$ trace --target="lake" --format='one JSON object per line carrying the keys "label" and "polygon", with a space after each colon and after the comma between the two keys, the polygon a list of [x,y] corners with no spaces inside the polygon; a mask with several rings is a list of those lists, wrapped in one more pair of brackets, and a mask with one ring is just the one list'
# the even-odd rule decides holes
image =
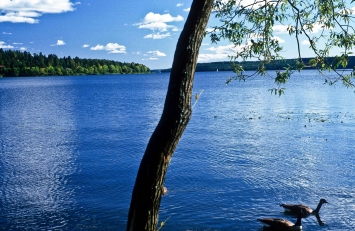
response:
{"label": "lake", "polygon": [[[280,203],[303,203],[315,208],[322,197],[329,202],[320,209],[320,217],[325,226],[320,226],[313,215],[303,220],[303,230],[327,230],[346,231],[355,229],[355,163],[354,152],[355,130],[355,89],[347,89],[339,83],[334,86],[324,85],[324,78],[313,70],[294,74],[286,87],[286,94],[280,97],[270,94],[269,89],[275,86],[270,76],[250,79],[245,82],[234,81],[226,86],[227,78],[233,76],[233,72],[196,72],[194,87],[194,95],[204,90],[193,109],[193,115],[172,159],[165,182],[168,192],[162,199],[160,221],[168,220],[162,230],[193,231],[262,230],[262,225],[256,218],[271,217],[285,218],[295,222],[296,218],[283,213]],[[125,230],[131,195],[138,167],[148,141],[160,118],[167,88],[169,73],[147,75],[123,75],[109,76],[0,78],[0,230]]]}

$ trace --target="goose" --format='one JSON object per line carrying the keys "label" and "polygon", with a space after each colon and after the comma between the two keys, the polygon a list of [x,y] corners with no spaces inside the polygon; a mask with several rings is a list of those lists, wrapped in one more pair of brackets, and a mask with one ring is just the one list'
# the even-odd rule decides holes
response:
{"label": "goose", "polygon": [[297,213],[301,208],[303,211],[304,215],[317,214],[318,214],[321,207],[324,203],[328,203],[324,198],[320,199],[319,203],[316,209],[314,210],[307,206],[300,204],[280,204],[280,206],[284,208],[286,212]]}
{"label": "goose", "polygon": [[301,221],[303,214],[303,212],[301,208],[298,213],[296,224],[288,220],[279,218],[266,218],[256,219],[259,221],[263,223],[269,228],[272,230],[285,230],[289,231],[302,230],[302,226]]}

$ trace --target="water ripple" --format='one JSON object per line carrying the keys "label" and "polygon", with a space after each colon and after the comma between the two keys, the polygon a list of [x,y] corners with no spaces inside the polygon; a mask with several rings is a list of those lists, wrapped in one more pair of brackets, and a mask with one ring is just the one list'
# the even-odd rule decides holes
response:
{"label": "water ripple", "polygon": [[[304,230],[330,230],[345,231],[352,230],[355,226],[352,216],[354,212],[355,163],[352,158],[355,129],[355,107],[352,93],[342,89],[329,89],[316,82],[317,75],[310,71],[307,78],[296,75],[291,81],[284,97],[273,97],[268,91],[272,86],[264,79],[224,85],[226,76],[234,73],[197,73],[193,92],[205,91],[194,108],[192,118],[180,142],[169,167],[165,184],[169,193],[162,198],[160,222],[168,218],[164,230],[262,230],[262,225],[255,219],[261,217],[278,217],[295,220],[283,212],[279,203],[303,203],[315,208],[320,198],[326,198],[330,203],[322,208],[320,214],[325,226],[320,226],[314,216],[304,219]],[[168,74],[154,75],[64,77],[0,79],[0,230],[125,230],[130,198],[139,163],[151,134],[160,118],[167,86]]]}

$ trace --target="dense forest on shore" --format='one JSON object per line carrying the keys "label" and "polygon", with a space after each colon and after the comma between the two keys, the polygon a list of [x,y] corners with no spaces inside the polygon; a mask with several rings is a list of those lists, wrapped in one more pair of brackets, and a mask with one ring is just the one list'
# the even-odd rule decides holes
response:
{"label": "dense forest on shore", "polygon": [[[54,54],[46,55],[19,51],[17,50],[4,50],[0,47],[0,77],[34,76],[58,76],[81,75],[117,74],[147,73],[170,72],[171,69],[151,70],[146,65],[130,62],[132,63],[124,63],[110,60],[100,59],[88,59],[66,57],[60,58]],[[198,72],[217,71],[234,71],[234,65],[237,64],[241,65],[245,71],[251,70],[255,70],[258,68],[259,62],[255,61],[235,62],[227,61],[221,62],[197,63],[196,70]],[[286,59],[284,60],[278,60],[273,63],[266,64],[266,70],[280,70],[289,65],[295,65],[295,59]],[[348,65],[347,67],[352,69],[355,65],[355,56],[349,56]],[[311,58],[304,58],[303,61],[307,64]],[[334,58],[329,58],[328,62],[332,62]],[[313,69],[316,67],[307,67],[304,69]]]}
{"label": "dense forest on shore", "polygon": [[[197,72],[218,71],[234,71],[234,64],[238,64],[242,66],[245,71],[256,70],[257,70],[258,66],[260,63],[257,61],[234,62],[229,61],[225,61],[223,62],[198,63],[197,62],[196,70]],[[268,64],[265,65],[265,66],[267,70],[281,70],[285,67],[289,65],[294,66],[295,64],[295,60],[293,59],[287,59],[283,60],[278,60],[272,63]],[[355,65],[355,56],[349,56],[349,58],[347,68],[348,68],[352,69]],[[152,72],[170,72],[170,67],[169,69],[157,70],[152,70]],[[303,58],[304,63],[308,63],[312,58]],[[329,58],[328,61],[330,63],[334,61],[334,58]],[[317,67],[305,67],[305,69],[314,69]]]}
{"label": "dense forest on shore", "polygon": [[120,74],[143,73],[149,73],[150,69],[146,65],[135,63],[125,63],[102,59],[82,59],[77,57],[73,58],[69,57],[58,58],[54,53],[47,56],[41,53],[37,54],[36,53],[32,54],[28,52],[24,52],[16,50],[4,50],[0,48],[0,77],[35,76],[53,76],[84,75],[107,74]]}

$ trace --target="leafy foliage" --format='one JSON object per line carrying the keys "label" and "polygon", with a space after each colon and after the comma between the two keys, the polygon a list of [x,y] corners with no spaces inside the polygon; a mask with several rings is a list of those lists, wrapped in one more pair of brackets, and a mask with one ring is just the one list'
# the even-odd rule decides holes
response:
{"label": "leafy foliage", "polygon": [[[354,83],[355,69],[348,74],[338,71],[339,68],[344,68],[348,66],[349,58],[355,45],[355,37],[353,24],[354,20],[353,11],[350,7],[354,0],[350,3],[344,0],[318,0],[314,1],[308,0],[216,0],[214,7],[215,16],[222,23],[214,28],[210,35],[212,42],[217,42],[223,40],[227,40],[234,44],[238,51],[235,55],[230,58],[233,60],[256,60],[260,63],[256,72],[263,76],[267,75],[266,66],[284,59],[282,53],[284,50],[274,32],[277,27],[285,28],[290,36],[295,36],[298,54],[293,65],[286,65],[281,69],[276,69],[276,77],[273,78],[278,87],[272,90],[272,92],[283,93],[281,85],[285,84],[293,72],[309,67],[317,68],[321,74],[325,71],[333,71],[338,74],[336,78],[331,78],[324,75],[327,83],[332,84],[341,80],[346,87],[354,87]],[[302,38],[306,40],[314,54],[314,58],[305,61],[302,57],[300,45]],[[245,79],[244,70],[242,66],[236,64],[236,75],[235,79]],[[340,54],[330,59],[329,54],[336,49],[341,49]],[[320,30],[317,34],[313,32]]]}
{"label": "leafy foliage", "polygon": [[52,76],[59,75],[57,76],[68,75],[83,75],[106,74],[119,74],[142,73],[150,72],[149,68],[142,64],[133,63],[123,63],[109,60],[91,59],[81,59],[77,57],[74,58],[68,57],[59,58],[53,54],[46,56],[41,53],[37,54],[33,54],[26,52],[7,50],[0,49],[0,76],[45,76],[49,75]]}

